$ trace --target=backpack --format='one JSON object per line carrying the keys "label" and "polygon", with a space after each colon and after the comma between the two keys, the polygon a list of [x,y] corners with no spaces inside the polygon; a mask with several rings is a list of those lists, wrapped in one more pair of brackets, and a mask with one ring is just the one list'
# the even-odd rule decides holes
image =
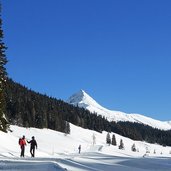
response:
{"label": "backpack", "polygon": [[22,146],[22,139],[20,137],[18,142],[20,146],[21,144]]}

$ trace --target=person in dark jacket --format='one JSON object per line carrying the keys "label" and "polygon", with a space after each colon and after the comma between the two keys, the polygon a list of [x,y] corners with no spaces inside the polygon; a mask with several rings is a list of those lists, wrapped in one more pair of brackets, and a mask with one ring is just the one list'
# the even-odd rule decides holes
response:
{"label": "person in dark jacket", "polygon": [[81,151],[81,145],[79,145],[78,149],[79,151],[79,155]]}
{"label": "person in dark jacket", "polygon": [[35,157],[35,147],[37,150],[37,143],[34,136],[33,136],[31,141],[27,141],[29,144],[30,142],[30,149],[31,157]]}

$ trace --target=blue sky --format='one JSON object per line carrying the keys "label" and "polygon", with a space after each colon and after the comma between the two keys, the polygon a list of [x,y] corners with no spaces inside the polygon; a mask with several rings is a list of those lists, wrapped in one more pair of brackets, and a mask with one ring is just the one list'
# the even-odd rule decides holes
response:
{"label": "blue sky", "polygon": [[38,92],[65,100],[71,95],[81,89],[84,90],[98,102],[105,107],[110,109],[123,111],[129,113],[139,113],[156,119],[165,120],[171,120],[171,17],[171,0],[160,1],[162,0],[144,0],[140,1],[134,0],[72,0],[17,0],[13,1],[9,0],[2,0],[3,10],[3,27],[5,35],[4,40],[8,48],[6,53],[9,61],[7,68],[10,77],[14,80]]}

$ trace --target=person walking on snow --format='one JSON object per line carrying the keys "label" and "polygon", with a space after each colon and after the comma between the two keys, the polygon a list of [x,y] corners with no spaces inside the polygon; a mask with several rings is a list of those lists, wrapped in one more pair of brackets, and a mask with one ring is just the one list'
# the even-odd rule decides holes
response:
{"label": "person walking on snow", "polygon": [[34,136],[33,136],[31,141],[27,141],[29,144],[30,142],[30,149],[31,157],[35,157],[35,147],[37,150],[37,143]]}
{"label": "person walking on snow", "polygon": [[81,145],[79,145],[78,149],[79,151],[79,155],[81,151]]}
{"label": "person walking on snow", "polygon": [[21,152],[20,157],[24,157],[25,149],[26,143],[25,136],[23,136],[23,137],[19,139],[19,144],[21,148]]}

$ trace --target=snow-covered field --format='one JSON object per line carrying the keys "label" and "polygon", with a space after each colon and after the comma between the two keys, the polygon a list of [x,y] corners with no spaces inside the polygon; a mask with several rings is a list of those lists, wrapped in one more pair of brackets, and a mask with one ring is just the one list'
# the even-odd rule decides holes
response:
{"label": "snow-covered field", "polygon": [[[0,131],[0,170],[11,171],[28,171],[26,170],[35,171],[60,171],[64,170],[73,171],[141,171],[171,171],[171,147],[165,147],[155,144],[149,144],[144,142],[136,141],[132,141],[131,139],[123,137],[119,135],[115,134],[117,145],[118,146],[106,145],[106,132],[99,133],[78,127],[70,124],[71,130],[71,134],[66,136],[62,133],[47,129],[25,128],[20,127],[16,126],[11,126],[12,132],[4,133]],[[24,134],[29,141],[34,135],[38,144],[38,148],[36,151],[36,158],[30,158],[29,148],[29,144],[27,144],[25,154],[25,158],[20,158],[20,148],[18,144],[18,139],[23,136]],[[125,148],[124,150],[119,150],[118,147],[121,138],[124,144]],[[132,152],[131,147],[134,142],[139,152]],[[81,145],[81,154],[78,153],[78,146]],[[93,146],[93,135],[95,135],[96,141]],[[145,154],[148,148],[149,153]],[[111,137],[112,137],[113,133],[110,133]],[[154,151],[156,152],[154,155]]]}

